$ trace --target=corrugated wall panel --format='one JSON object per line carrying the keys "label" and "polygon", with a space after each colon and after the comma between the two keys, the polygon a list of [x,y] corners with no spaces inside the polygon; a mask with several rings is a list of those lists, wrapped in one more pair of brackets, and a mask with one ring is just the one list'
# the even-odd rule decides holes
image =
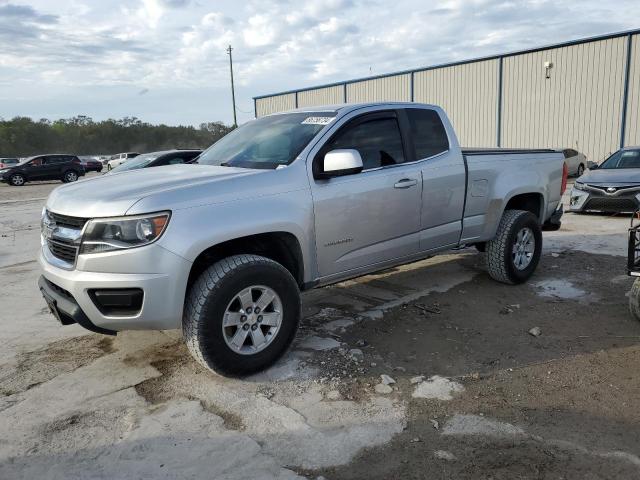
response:
{"label": "corrugated wall panel", "polygon": [[344,86],[341,85],[311,90],[301,91],[298,94],[298,106],[303,107],[323,105],[331,105],[344,103]]}
{"label": "corrugated wall panel", "polygon": [[435,104],[440,106],[447,112],[456,131],[461,145],[472,147],[495,147],[497,138],[497,124],[498,60],[490,60],[418,72],[414,73],[414,98],[416,102]]}
{"label": "corrugated wall panel", "polygon": [[410,74],[402,74],[393,76],[374,79],[347,84],[347,102],[353,103],[360,102],[391,101],[410,101]]}
{"label": "corrugated wall panel", "polygon": [[627,110],[627,120],[625,132],[625,146],[632,146],[640,145],[640,35],[635,35],[632,39],[632,43],[630,71]]}
{"label": "corrugated wall panel", "polygon": [[[626,37],[615,38],[508,57],[503,60],[503,84],[502,143],[504,147],[569,147],[584,152],[590,160],[600,161],[611,152],[616,150],[619,144],[621,109],[624,81],[624,67],[626,59]],[[544,63],[548,61],[553,63],[549,79],[545,78]]]}
{"label": "corrugated wall panel", "polygon": [[278,112],[294,109],[295,107],[295,94],[291,94],[277,95],[275,96],[256,99],[256,116],[259,117]]}

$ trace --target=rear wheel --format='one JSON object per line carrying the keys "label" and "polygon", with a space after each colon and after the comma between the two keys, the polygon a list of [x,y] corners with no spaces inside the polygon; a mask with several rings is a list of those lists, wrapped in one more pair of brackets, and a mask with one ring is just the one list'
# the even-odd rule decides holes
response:
{"label": "rear wheel", "polygon": [[10,178],[10,184],[13,186],[22,186],[24,185],[26,180],[24,176],[21,174],[13,174]]}
{"label": "rear wheel", "polygon": [[629,296],[629,308],[631,313],[636,320],[640,321],[640,278],[637,278],[634,282],[631,290]]}
{"label": "rear wheel", "polygon": [[578,177],[582,176],[585,170],[585,166],[582,164],[581,163],[578,167],[577,171],[577,175]]}
{"label": "rear wheel", "polygon": [[298,285],[288,270],[279,264],[267,258],[254,255],[234,255],[216,263],[203,272],[189,291],[183,316],[183,337],[193,357],[206,368],[227,375],[243,375],[263,370],[275,362],[287,349],[294,337],[299,323],[301,307]]}
{"label": "rear wheel", "polygon": [[530,212],[521,210],[506,210],[501,218],[495,238],[487,243],[487,260],[488,272],[492,278],[502,283],[513,284],[524,283],[534,272],[541,256],[542,244],[542,237],[541,228],[535,215]]}
{"label": "rear wheel", "polygon": [[75,182],[78,178],[78,174],[75,171],[71,170],[67,170],[63,175],[62,181],[65,183]]}

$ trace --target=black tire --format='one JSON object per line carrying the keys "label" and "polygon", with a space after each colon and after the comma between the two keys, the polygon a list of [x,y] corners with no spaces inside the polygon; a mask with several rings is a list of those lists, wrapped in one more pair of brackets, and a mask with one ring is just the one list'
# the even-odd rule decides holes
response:
{"label": "black tire", "polygon": [[[530,212],[521,210],[506,210],[502,216],[494,239],[487,242],[487,265],[489,275],[497,281],[508,284],[517,284],[525,282],[534,272],[539,262],[542,248],[542,237],[541,228],[535,215]],[[513,249],[516,243],[518,233],[525,228],[530,229],[533,234],[533,238],[535,242],[531,258],[527,266],[521,269],[516,266],[513,254]]]}
{"label": "black tire", "polygon": [[585,170],[585,166],[582,164],[581,163],[578,167],[577,172],[577,177],[579,177],[583,175]]}
{"label": "black tire", "polygon": [[16,173],[11,176],[9,180],[10,185],[15,186],[22,186],[26,183],[26,179],[23,174]]}
{"label": "black tire", "polygon": [[636,320],[640,321],[640,278],[636,278],[634,282],[631,290],[629,294],[629,310],[632,315]]}
{"label": "black tire", "polygon": [[[296,333],[301,314],[301,305],[299,288],[291,273],[281,265],[267,258],[255,255],[242,254],[229,257],[219,261],[205,270],[188,291],[183,316],[183,337],[190,352],[195,359],[206,368],[224,375],[236,376],[250,374],[267,368],[280,358],[290,345]],[[276,292],[282,304],[282,320],[276,335],[264,349],[256,353],[250,354],[237,353],[227,343],[224,337],[222,325],[223,317],[229,304],[240,291],[253,285],[263,285]]]}
{"label": "black tire", "polygon": [[70,183],[74,182],[78,180],[79,176],[77,172],[73,170],[68,170],[63,173],[62,180],[63,183]]}
{"label": "black tire", "polygon": [[110,164],[107,164],[107,171],[113,170],[112,169],[112,168]]}

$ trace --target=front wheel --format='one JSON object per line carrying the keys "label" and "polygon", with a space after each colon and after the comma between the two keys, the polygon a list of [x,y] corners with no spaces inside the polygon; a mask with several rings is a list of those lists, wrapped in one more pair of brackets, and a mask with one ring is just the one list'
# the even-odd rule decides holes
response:
{"label": "front wheel", "polygon": [[235,255],[219,261],[204,271],[189,290],[183,316],[183,336],[192,356],[207,369],[226,375],[243,375],[263,370],[275,362],[286,350],[295,336],[301,313],[301,304],[298,286],[291,273],[278,263],[264,257],[253,255]]}
{"label": "front wheel", "polygon": [[64,172],[62,181],[65,183],[69,183],[77,181],[78,177],[78,175],[75,171],[69,170],[69,171]]}
{"label": "front wheel", "polygon": [[488,271],[491,277],[500,282],[510,284],[517,284],[525,282],[534,272],[539,262],[542,248],[542,237],[541,228],[535,215],[530,212],[521,210],[506,210],[502,216],[494,239],[487,242],[487,261]]}
{"label": "front wheel", "polygon": [[578,166],[577,173],[577,177],[578,177],[582,176],[585,170],[585,168],[583,164],[581,164]]}

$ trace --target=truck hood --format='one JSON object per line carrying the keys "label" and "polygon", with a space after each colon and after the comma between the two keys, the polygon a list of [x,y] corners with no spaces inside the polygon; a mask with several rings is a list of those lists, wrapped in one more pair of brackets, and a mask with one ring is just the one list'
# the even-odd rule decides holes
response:
{"label": "truck hood", "polygon": [[199,185],[206,185],[238,177],[259,174],[267,171],[241,168],[208,166],[202,165],[173,165],[141,169],[110,174],[79,181],[59,187],[50,194],[46,204],[48,209],[61,214],[87,218],[125,215],[132,206],[143,198]]}
{"label": "truck hood", "polygon": [[598,169],[589,171],[576,180],[582,183],[586,183],[592,185],[599,185],[603,186],[612,185],[633,185],[640,182],[640,168],[629,168],[627,169]]}

